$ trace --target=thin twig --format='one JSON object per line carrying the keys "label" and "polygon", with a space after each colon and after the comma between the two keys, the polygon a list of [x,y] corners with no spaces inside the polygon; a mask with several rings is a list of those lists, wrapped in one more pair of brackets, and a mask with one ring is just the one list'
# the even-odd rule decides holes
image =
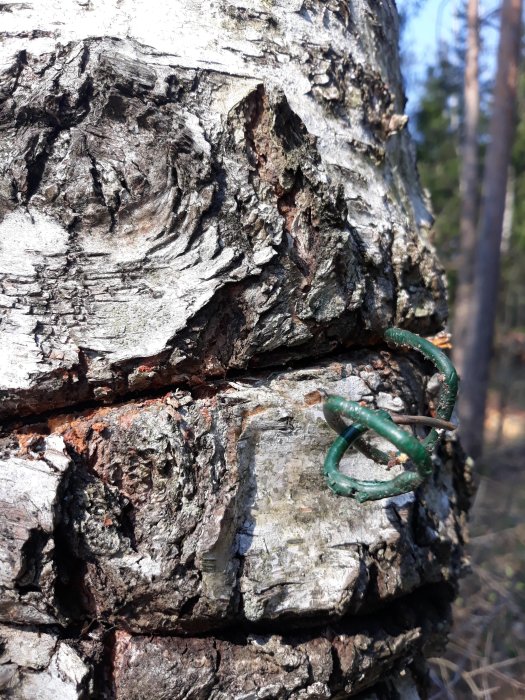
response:
{"label": "thin twig", "polygon": [[434,417],[419,415],[391,414],[392,421],[397,424],[404,425],[415,424],[419,424],[446,430],[449,431],[454,431],[457,429],[457,425],[449,421]]}
{"label": "thin twig", "polygon": [[499,671],[500,670],[494,669],[496,670],[491,671],[492,675],[504,681],[512,686],[517,689],[524,690],[525,688],[525,684],[511,677],[506,675]]}
{"label": "thin twig", "polygon": [[473,679],[466,675],[464,671],[456,664],[448,659],[442,658],[435,658],[430,660],[439,666],[443,666],[453,671],[461,677],[468,686],[472,692],[476,697],[482,697],[483,691],[480,691]]}
{"label": "thin twig", "polygon": [[487,665],[484,669],[480,668],[469,671],[468,674],[471,677],[480,673],[485,670],[490,671],[513,665],[513,664],[525,661],[525,656],[521,656],[503,660]]}
{"label": "thin twig", "polygon": [[489,627],[486,638],[485,642],[484,651],[482,679],[485,700],[491,700],[489,689],[489,682],[487,670],[489,663],[492,646],[493,636],[493,632],[492,627]]}

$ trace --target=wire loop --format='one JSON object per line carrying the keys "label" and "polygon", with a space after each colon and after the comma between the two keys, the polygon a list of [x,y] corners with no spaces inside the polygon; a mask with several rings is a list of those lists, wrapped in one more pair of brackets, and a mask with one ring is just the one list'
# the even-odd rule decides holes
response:
{"label": "wire loop", "polygon": [[[431,454],[441,435],[440,430],[449,429],[451,416],[456,400],[459,380],[456,370],[446,355],[429,341],[413,333],[397,328],[388,328],[383,335],[389,345],[414,349],[432,361],[443,377],[435,419],[415,416],[413,422],[405,415],[398,423],[427,422],[433,426],[428,436],[421,442],[395,424],[396,417],[382,410],[372,410],[336,395],[326,395],[323,406],[325,419],[332,429],[339,434],[329,450],[324,463],[324,473],[329,487],[338,495],[350,496],[361,502],[400,495],[416,489],[432,472]],[[391,464],[392,456],[368,444],[361,438],[367,430],[372,430],[392,443],[402,454],[406,454],[415,465],[417,471],[406,471],[389,480],[384,481],[355,479],[340,472],[339,467],[342,457],[350,447],[356,448],[368,457],[381,464]],[[352,419],[354,423],[347,426],[342,416]]]}

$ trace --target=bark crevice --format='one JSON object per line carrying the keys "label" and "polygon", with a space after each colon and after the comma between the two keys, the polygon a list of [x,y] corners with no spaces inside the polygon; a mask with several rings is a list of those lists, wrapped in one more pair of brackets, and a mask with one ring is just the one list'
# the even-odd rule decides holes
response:
{"label": "bark crevice", "polygon": [[[298,0],[211,4],[205,11],[193,0],[159,6],[122,0],[104,5],[29,1],[3,12],[0,85],[0,359],[0,413],[5,422],[0,438],[0,689],[13,696],[161,700],[324,700],[348,697],[407,697],[421,686],[418,663],[447,634],[449,589],[464,568],[462,549],[470,485],[464,458],[450,436],[435,459],[435,473],[416,493],[364,505],[333,495],[322,478],[322,462],[334,435],[323,420],[318,388],[394,412],[431,413],[437,384],[432,368],[411,354],[385,350],[383,330],[395,324],[427,336],[441,329],[447,315],[443,272],[425,235],[431,219],[423,204],[406,123],[397,52],[397,20],[393,2]],[[359,478],[385,478],[384,469],[363,456],[349,452],[341,468]]]}

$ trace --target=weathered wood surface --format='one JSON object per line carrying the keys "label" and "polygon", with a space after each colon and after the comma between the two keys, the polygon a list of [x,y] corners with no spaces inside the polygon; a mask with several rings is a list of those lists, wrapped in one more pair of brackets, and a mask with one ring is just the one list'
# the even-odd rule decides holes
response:
{"label": "weathered wood surface", "polygon": [[[429,412],[438,380],[417,357],[384,349],[381,331],[394,323],[426,335],[441,329],[447,313],[443,274],[425,234],[432,223],[422,198],[406,125],[397,56],[397,19],[393,2],[293,0],[221,2],[116,0],[27,2],[0,4],[0,415],[7,420],[0,438],[0,687],[7,697],[259,700],[346,698],[418,698],[424,685],[423,657],[446,638],[449,600],[461,570],[469,482],[458,445],[450,438],[435,458],[436,475],[414,494],[362,505],[330,493],[321,476],[322,461],[333,435],[322,419],[317,387],[390,411]],[[366,478],[389,476],[362,456],[347,456],[343,469]]]}
{"label": "weathered wood surface", "polygon": [[[304,656],[295,656],[294,674],[281,658],[274,670],[264,664],[260,674],[277,675],[287,697],[300,697],[307,679],[325,697],[342,684],[355,689],[380,677],[400,659],[419,653],[440,628],[435,606],[443,613],[462,564],[462,542],[468,489],[452,442],[436,461],[436,476],[417,493],[362,505],[328,491],[321,473],[323,457],[334,436],[323,420],[316,388],[398,412],[415,411],[424,404],[427,376],[413,359],[355,350],[353,363],[341,360],[266,377],[246,376],[242,381],[213,383],[200,387],[201,399],[181,390],[155,398],[71,414],[55,414],[44,422],[18,426],[7,440],[2,468],[20,473],[23,493],[6,489],[2,528],[13,561],[5,577],[0,620],[16,624],[53,623],[78,628],[91,622],[128,632],[116,638],[116,657],[122,665],[117,688],[124,698],[136,684],[136,697],[148,697],[135,680],[134,664],[139,664],[145,685],[154,668],[141,662],[142,655],[157,657],[156,644],[166,648],[168,666],[176,678],[188,644],[202,655],[203,668],[215,669],[215,654],[232,656],[222,671],[202,678],[203,690],[240,683],[238,665],[253,665],[254,641],[266,626],[283,638],[278,642],[295,650],[302,633],[288,630],[307,627]],[[308,672],[310,646],[329,658],[338,648],[337,633],[344,635],[345,654],[354,654],[343,675],[329,663],[319,677]],[[162,697],[161,686],[182,698],[193,683],[193,671],[176,682],[161,669],[158,688],[149,697]],[[392,628],[374,630],[374,613],[380,607],[383,616],[406,622],[398,642],[388,641]],[[344,460],[343,468],[353,474],[382,474],[369,460],[353,454]],[[130,638],[129,634],[209,635],[203,640]],[[16,507],[24,513],[24,530],[12,514]],[[237,629],[223,651],[214,646]],[[417,633],[405,620],[423,625]],[[318,631],[330,619],[336,626]],[[351,651],[358,642],[362,653]]]}
{"label": "weathered wood surface", "polygon": [[[417,601],[410,613],[397,608],[383,625],[364,619],[357,629],[353,624],[332,625],[311,632],[282,635],[256,633],[247,635],[238,634],[235,639],[199,639],[131,636],[123,632],[116,634],[114,676],[117,699],[139,700],[145,697],[167,698],[178,697],[256,700],[263,698],[290,698],[318,700],[354,695],[361,689],[389,676],[401,660],[416,654],[440,638],[443,610],[429,612],[432,601]],[[408,677],[393,683],[392,696],[396,685],[419,698],[409,674],[405,672]],[[405,700],[411,698],[408,694],[400,696]]]}
{"label": "weathered wood surface", "polygon": [[102,650],[102,645],[92,641],[75,644],[70,640],[62,639],[56,631],[37,632],[23,627],[11,627],[0,625],[0,697],[5,698],[16,698],[22,700],[78,700],[88,697],[94,697],[95,686],[93,672],[97,655]]}
{"label": "weathered wood surface", "polygon": [[[267,12],[254,4],[251,35],[247,30],[251,3],[241,5],[217,25],[212,3],[203,22],[210,43],[224,39],[223,61],[208,64],[206,51],[197,60],[150,48],[128,39],[80,38],[60,47],[41,34],[56,31],[65,43],[72,30],[56,23],[71,4],[101,31],[120,36],[108,10],[65,0],[47,8],[39,2],[3,15],[8,27],[20,14],[26,30],[39,31],[39,42],[8,36],[2,49],[0,188],[0,272],[3,278],[2,390],[4,411],[33,412],[91,398],[111,400],[115,395],[245,367],[249,363],[268,365],[375,340],[382,329],[395,323],[424,333],[438,329],[446,313],[442,272],[418,228],[428,225],[406,135],[396,69],[394,15],[390,3],[375,3],[373,28],[365,32],[368,8],[357,1],[345,15],[320,3],[284,3]],[[192,14],[201,3],[179,2],[186,10],[182,18],[162,4],[175,43],[192,31]],[[252,36],[242,44],[254,51],[237,59],[230,44],[235,33]]]}
{"label": "weathered wood surface", "polygon": [[[396,632],[363,631],[353,636],[341,628],[324,628],[317,637],[304,634],[285,639],[276,635],[253,634],[242,641],[213,640],[208,638],[133,637],[123,631],[112,633],[113,691],[110,697],[140,700],[146,698],[198,700],[202,698],[256,700],[266,698],[289,698],[320,700],[337,696],[344,697],[391,668],[402,657],[413,652],[423,639],[430,642],[433,631],[431,622],[413,632],[404,630],[398,621]],[[94,672],[103,647],[98,639],[78,642],[62,638],[55,632],[43,633],[0,625],[0,692],[2,697],[26,700],[78,700],[108,697],[106,676]],[[360,694],[361,700],[382,700],[386,697],[401,697],[405,700],[418,700],[420,679],[409,671],[394,672],[373,691]],[[348,679],[358,677],[354,671],[359,667],[365,668],[356,682]]]}

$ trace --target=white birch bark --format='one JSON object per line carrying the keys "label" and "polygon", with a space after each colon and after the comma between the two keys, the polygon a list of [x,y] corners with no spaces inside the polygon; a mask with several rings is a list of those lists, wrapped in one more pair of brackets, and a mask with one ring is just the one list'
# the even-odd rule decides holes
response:
{"label": "white birch bark", "polygon": [[[1,437],[0,620],[4,625],[0,683],[14,698],[49,697],[59,677],[64,698],[344,699],[370,689],[370,697],[419,697],[422,658],[443,641],[448,621],[448,599],[460,573],[469,484],[457,446],[450,440],[436,458],[436,474],[417,493],[362,505],[329,492],[320,472],[332,436],[314,399],[318,387],[392,411],[429,412],[437,379],[418,358],[384,350],[381,331],[394,324],[425,334],[441,329],[447,311],[442,271],[424,235],[430,219],[423,204],[403,109],[397,50],[397,16],[393,2],[264,0],[201,2],[30,0],[1,5],[0,145],[1,413],[8,421]],[[343,469],[366,478],[390,477],[370,461],[350,454]],[[27,635],[38,635],[38,662],[4,651],[21,647]]]}
{"label": "white birch bark", "polygon": [[2,388],[4,409],[31,412],[91,398],[110,400],[114,396],[199,375],[215,376],[250,363],[269,364],[375,340],[382,329],[395,323],[428,333],[439,328],[445,313],[442,273],[420,230],[428,224],[406,133],[397,57],[397,17],[391,3],[247,2],[60,2],[11,4],[3,16],[3,81],[0,268],[3,278]]}

